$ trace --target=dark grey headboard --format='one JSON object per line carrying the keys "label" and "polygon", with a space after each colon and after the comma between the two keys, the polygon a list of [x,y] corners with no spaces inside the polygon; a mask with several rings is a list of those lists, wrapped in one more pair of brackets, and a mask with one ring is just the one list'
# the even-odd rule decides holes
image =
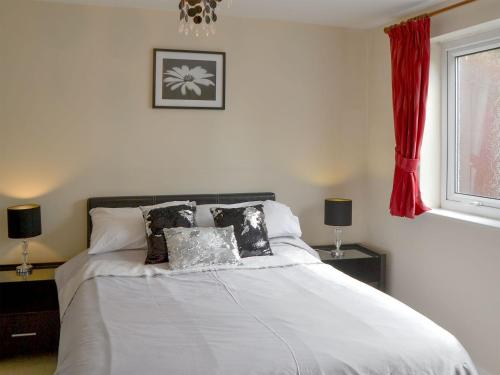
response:
{"label": "dark grey headboard", "polygon": [[275,200],[275,194],[270,192],[262,192],[258,193],[239,193],[217,194],[193,194],[171,195],[141,196],[102,197],[89,198],[87,204],[87,245],[90,245],[90,238],[92,227],[91,219],[89,212],[92,208],[99,207],[136,207],[146,205],[152,205],[170,201],[178,201],[187,200],[194,201],[198,204],[228,204],[253,201]]}

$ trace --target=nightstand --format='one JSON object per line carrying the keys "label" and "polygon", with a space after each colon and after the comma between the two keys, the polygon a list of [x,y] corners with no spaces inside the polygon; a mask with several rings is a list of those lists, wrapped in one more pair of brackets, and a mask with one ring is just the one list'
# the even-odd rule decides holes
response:
{"label": "nightstand", "polygon": [[331,249],[335,248],[336,245],[312,246],[319,254],[322,261],[349,275],[374,287],[385,292],[385,272],[386,258],[385,254],[378,253],[358,244],[348,244],[340,246],[345,255],[341,258],[332,257],[331,253]]}
{"label": "nightstand", "polygon": [[44,264],[34,264],[32,274],[25,276],[20,276],[16,274],[15,266],[0,266],[0,358],[23,354],[28,354],[57,351],[59,339],[59,328],[60,330],[58,299],[54,275],[55,269],[63,263],[48,263]]}

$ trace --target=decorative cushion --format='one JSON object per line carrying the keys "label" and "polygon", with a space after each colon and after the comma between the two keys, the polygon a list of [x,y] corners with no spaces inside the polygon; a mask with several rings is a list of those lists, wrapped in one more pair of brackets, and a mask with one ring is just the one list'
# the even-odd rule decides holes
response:
{"label": "decorative cushion", "polygon": [[195,219],[196,206],[192,203],[187,204],[155,208],[141,207],[146,227],[146,233],[148,249],[145,264],[154,264],[168,262],[168,255],[167,246],[164,235],[163,229],[167,228],[180,227],[190,228],[196,226]]}
{"label": "decorative cushion", "polygon": [[241,259],[238,252],[238,249],[233,226],[222,228],[172,228],[163,230],[167,245],[169,257],[169,265],[171,269],[183,269],[195,267],[208,267],[218,265],[235,265],[239,264]]}
{"label": "decorative cushion", "polygon": [[273,255],[270,247],[263,208],[263,205],[259,205],[236,208],[223,208],[219,207],[211,208],[212,213],[216,227],[222,227],[233,226],[236,239],[241,258],[253,256]]}
{"label": "decorative cushion", "polygon": [[211,212],[211,208],[217,208],[215,207],[224,208],[237,208],[257,205],[264,203],[261,201],[254,201],[250,202],[244,202],[232,204],[216,204],[218,203],[197,205],[196,220],[197,226],[202,227],[215,227],[214,220]]}

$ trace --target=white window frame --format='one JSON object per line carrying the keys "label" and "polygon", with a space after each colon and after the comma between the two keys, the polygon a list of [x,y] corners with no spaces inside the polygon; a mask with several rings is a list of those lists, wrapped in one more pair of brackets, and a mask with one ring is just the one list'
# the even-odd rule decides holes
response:
{"label": "white window frame", "polygon": [[456,133],[456,114],[457,110],[456,99],[456,89],[457,75],[456,58],[465,55],[500,48],[500,29],[470,37],[452,41],[443,45],[442,68],[442,156],[441,206],[445,209],[476,215],[500,219],[500,200],[457,193],[456,188],[457,184],[456,163],[457,150]]}

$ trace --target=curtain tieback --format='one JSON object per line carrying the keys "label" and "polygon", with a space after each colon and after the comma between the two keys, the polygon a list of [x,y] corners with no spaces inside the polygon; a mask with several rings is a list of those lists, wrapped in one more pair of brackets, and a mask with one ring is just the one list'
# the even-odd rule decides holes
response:
{"label": "curtain tieback", "polygon": [[401,169],[408,173],[415,173],[417,170],[419,162],[419,159],[414,159],[406,158],[397,153],[396,154],[396,166]]}

